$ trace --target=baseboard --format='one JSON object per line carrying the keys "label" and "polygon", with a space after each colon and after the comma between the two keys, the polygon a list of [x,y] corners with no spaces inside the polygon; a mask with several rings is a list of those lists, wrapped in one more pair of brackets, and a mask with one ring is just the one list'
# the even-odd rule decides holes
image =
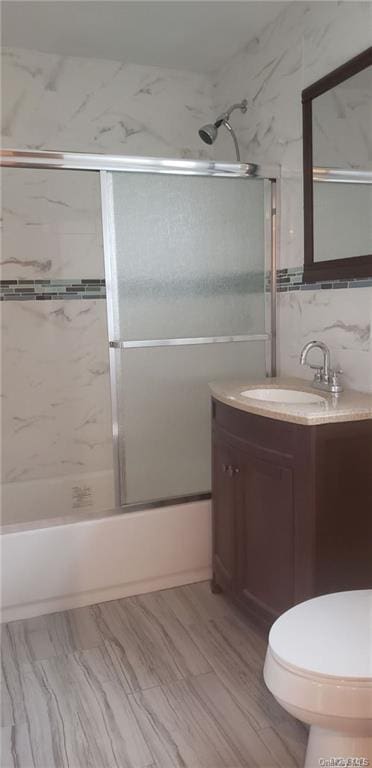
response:
{"label": "baseboard", "polygon": [[30,618],[41,615],[92,605],[99,603],[176,587],[208,580],[211,578],[211,569],[207,567],[199,570],[173,574],[155,579],[138,582],[130,584],[115,585],[111,587],[77,594],[66,595],[37,602],[3,608],[1,612],[1,623],[17,620]]}

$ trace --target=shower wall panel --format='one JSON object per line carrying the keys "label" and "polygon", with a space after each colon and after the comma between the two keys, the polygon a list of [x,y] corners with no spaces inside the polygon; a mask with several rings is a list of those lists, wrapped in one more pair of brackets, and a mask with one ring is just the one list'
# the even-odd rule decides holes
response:
{"label": "shower wall panel", "polygon": [[94,173],[5,169],[3,175],[2,299],[1,308],[3,452],[2,463],[3,523],[29,522],[39,519],[61,517],[79,511],[88,514],[109,508],[114,504],[111,435],[111,422],[105,301],[105,289],[101,282],[103,270],[99,175]]}
{"label": "shower wall panel", "polygon": [[[1,262],[3,283],[2,322],[4,452],[3,523],[14,523],[81,513],[87,515],[114,507],[107,333],[98,174],[90,173],[12,169],[3,171],[4,232]],[[196,74],[101,60],[69,58],[14,48],[3,49],[2,146],[12,148],[172,156],[208,156],[208,149],[201,145],[196,131],[200,120],[205,122],[211,110],[210,84],[206,78]]]}

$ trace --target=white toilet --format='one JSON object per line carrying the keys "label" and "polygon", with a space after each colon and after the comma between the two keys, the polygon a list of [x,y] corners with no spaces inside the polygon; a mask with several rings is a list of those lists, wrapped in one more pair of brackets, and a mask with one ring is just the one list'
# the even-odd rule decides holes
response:
{"label": "white toilet", "polygon": [[[280,616],[271,628],[264,670],[264,677],[267,687],[281,706],[299,720],[311,726],[305,762],[306,768],[324,766],[372,766],[372,590],[361,590],[324,595],[299,604]],[[332,758],[343,759],[338,763],[332,762]],[[345,762],[349,757],[353,762]]]}

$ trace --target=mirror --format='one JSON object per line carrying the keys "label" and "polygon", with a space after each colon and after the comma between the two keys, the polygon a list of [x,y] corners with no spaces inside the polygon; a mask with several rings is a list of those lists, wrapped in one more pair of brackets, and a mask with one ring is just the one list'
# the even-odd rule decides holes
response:
{"label": "mirror", "polygon": [[303,91],[304,191],[305,256],[304,277],[309,282],[372,277],[372,51],[371,47]]}

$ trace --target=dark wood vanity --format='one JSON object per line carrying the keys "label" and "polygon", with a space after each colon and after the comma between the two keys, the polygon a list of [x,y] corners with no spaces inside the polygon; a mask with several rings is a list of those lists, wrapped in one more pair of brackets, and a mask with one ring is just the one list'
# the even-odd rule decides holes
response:
{"label": "dark wood vanity", "polygon": [[213,515],[213,591],[225,591],[244,609],[262,623],[268,625],[281,613],[296,603],[323,593],[372,587],[372,419],[322,424],[313,426],[281,421],[247,412],[212,399],[213,470],[212,489]]}

